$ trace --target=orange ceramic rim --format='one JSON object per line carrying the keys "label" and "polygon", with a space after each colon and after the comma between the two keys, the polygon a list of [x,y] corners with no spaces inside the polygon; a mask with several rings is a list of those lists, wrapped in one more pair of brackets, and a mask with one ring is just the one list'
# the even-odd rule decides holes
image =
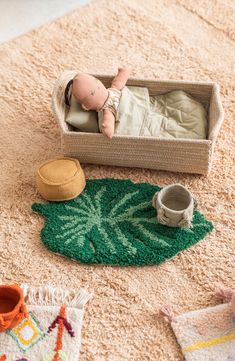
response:
{"label": "orange ceramic rim", "polygon": [[0,287],[0,301],[1,299],[1,290],[5,290],[3,289],[9,290],[9,289],[17,292],[15,293],[18,294],[19,298],[18,302],[16,304],[13,309],[9,312],[4,313],[0,313],[1,316],[6,319],[17,316],[15,314],[18,309],[23,305],[24,301],[24,297],[22,289],[17,285],[3,285],[1,286]]}

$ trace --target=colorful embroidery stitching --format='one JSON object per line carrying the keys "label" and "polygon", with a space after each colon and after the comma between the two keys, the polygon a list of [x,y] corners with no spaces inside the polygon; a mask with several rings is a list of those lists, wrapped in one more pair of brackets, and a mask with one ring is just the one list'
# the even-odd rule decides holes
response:
{"label": "colorful embroidery stitching", "polygon": [[220,337],[208,340],[209,341],[201,341],[190,345],[181,350],[184,353],[196,350],[207,347],[220,344],[223,343],[228,342],[235,339],[235,333],[231,333],[233,334],[224,335]]}
{"label": "colorful embroidery stitching", "polygon": [[63,345],[63,339],[64,329],[66,329],[68,333],[69,333],[71,337],[74,337],[75,335],[71,325],[67,320],[66,317],[66,307],[62,306],[60,310],[60,313],[48,328],[48,333],[52,332],[53,329],[58,325],[56,344],[53,352],[47,355],[43,360],[44,361],[66,361],[68,360],[66,354],[62,351]]}
{"label": "colorful embroidery stitching", "polygon": [[[68,359],[66,355],[63,351],[59,351],[58,353],[59,357],[59,360],[62,361],[68,361]],[[55,353],[53,352],[49,353],[43,360],[44,361],[53,361],[54,359]]]}
{"label": "colorful embroidery stitching", "polygon": [[41,328],[39,323],[37,319],[35,317],[32,312],[29,312],[28,318],[23,319],[20,323],[20,324],[15,327],[7,332],[16,342],[20,350],[24,352],[31,348],[32,347],[36,344],[42,339],[43,339],[45,335]]}

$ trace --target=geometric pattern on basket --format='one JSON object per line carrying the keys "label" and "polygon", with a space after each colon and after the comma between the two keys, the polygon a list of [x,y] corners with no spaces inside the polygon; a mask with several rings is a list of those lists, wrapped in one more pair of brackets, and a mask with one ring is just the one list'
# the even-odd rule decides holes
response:
{"label": "geometric pattern on basket", "polygon": [[[17,345],[21,351],[25,352],[36,344],[41,340],[43,339],[45,335],[38,321],[31,311],[30,313],[29,311],[28,317],[23,319],[17,326],[7,332],[16,342]],[[18,360],[27,360],[23,358]]]}

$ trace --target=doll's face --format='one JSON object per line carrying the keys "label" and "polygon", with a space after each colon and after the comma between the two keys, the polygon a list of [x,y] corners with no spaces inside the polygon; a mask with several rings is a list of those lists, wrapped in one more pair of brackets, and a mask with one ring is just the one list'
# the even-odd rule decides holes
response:
{"label": "doll's face", "polygon": [[74,78],[73,89],[73,94],[74,96],[80,104],[83,109],[87,111],[90,110],[94,110],[98,111],[102,108],[108,96],[108,91],[104,86],[101,81],[94,77],[87,74],[79,74]]}

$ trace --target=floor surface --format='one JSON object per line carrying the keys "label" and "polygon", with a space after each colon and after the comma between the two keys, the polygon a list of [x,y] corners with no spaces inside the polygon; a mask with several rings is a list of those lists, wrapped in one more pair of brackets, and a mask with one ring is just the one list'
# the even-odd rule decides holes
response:
{"label": "floor surface", "polygon": [[[80,361],[185,361],[171,329],[159,313],[159,308],[170,303],[176,315],[218,304],[214,294],[217,287],[235,287],[235,229],[234,225],[235,133],[234,121],[235,117],[234,77],[235,71],[235,15],[234,0],[96,0],[53,22],[15,39],[0,45],[0,93],[1,97],[0,126],[0,283],[26,283],[30,286],[48,285],[78,291],[81,286],[94,295],[85,308]],[[35,188],[35,173],[41,163],[61,156],[60,132],[51,108],[51,97],[56,79],[63,71],[71,69],[96,74],[114,75],[118,68],[124,65],[132,66],[134,77],[146,79],[164,79],[194,81],[214,81],[220,85],[225,117],[215,148],[213,167],[208,177],[192,174],[173,173],[154,170],[93,165],[82,165],[87,179],[111,178],[126,179],[163,186],[179,182],[189,189],[198,200],[198,208],[216,227],[205,239],[158,266],[130,267],[114,267],[82,264],[63,258],[47,249],[41,241],[40,233],[45,219],[31,211],[32,202],[43,202]],[[198,322],[198,328],[204,336],[207,328],[214,322]],[[222,331],[225,324],[218,316],[218,330]],[[207,356],[199,358],[204,361],[213,361],[208,351]],[[14,361],[22,355],[12,358],[8,357],[6,361]],[[231,345],[234,354],[235,344],[233,339]]]}
{"label": "floor surface", "polygon": [[0,43],[5,42],[11,39],[29,31],[46,23],[64,15],[69,12],[89,2],[89,0],[42,0],[0,0]]}

